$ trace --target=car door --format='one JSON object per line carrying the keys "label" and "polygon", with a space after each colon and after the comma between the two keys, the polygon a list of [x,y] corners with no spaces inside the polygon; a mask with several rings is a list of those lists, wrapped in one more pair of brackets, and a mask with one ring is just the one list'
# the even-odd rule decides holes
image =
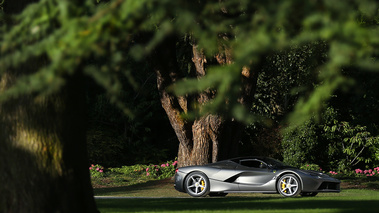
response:
{"label": "car door", "polygon": [[241,173],[235,182],[239,184],[239,191],[260,191],[264,192],[269,191],[275,191],[275,182],[274,178],[275,174],[273,170],[264,162],[257,159],[244,159],[246,160],[241,160],[239,164],[236,169]]}

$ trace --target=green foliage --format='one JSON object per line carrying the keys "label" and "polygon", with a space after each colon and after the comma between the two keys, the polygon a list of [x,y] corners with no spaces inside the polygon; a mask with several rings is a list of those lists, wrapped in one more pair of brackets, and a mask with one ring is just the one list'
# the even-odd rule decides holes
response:
{"label": "green foliage", "polygon": [[114,173],[118,173],[131,176],[135,178],[137,178],[142,175],[145,175],[146,165],[136,164],[137,165],[125,166],[124,166],[116,168],[109,168],[109,171]]}
{"label": "green foliage", "polygon": [[248,138],[243,138],[243,143],[246,144],[252,143],[252,148],[250,148],[255,154],[269,156],[276,158],[282,158],[281,140],[281,136],[280,132],[283,127],[280,124],[288,113],[293,110],[297,100],[302,96],[311,92],[317,82],[317,73],[309,71],[315,69],[323,64],[327,57],[326,55],[327,47],[324,42],[316,42],[300,46],[293,46],[288,49],[273,53],[266,57],[263,68],[259,74],[255,96],[255,100],[251,109],[251,111],[263,117],[267,118],[265,124],[253,123],[248,126],[245,131]]}
{"label": "green foliage", "polygon": [[92,164],[89,168],[91,177],[94,178],[104,177],[105,176],[104,167],[100,166],[102,165],[96,164],[97,165]]}
{"label": "green foliage", "polygon": [[[322,103],[329,99],[331,94],[338,89],[352,84],[352,80],[343,76],[341,70],[351,66],[359,70],[377,70],[378,64],[376,59],[379,40],[377,36],[378,30],[377,2],[373,0],[333,1],[306,1],[296,0],[275,2],[263,1],[252,2],[247,0],[211,1],[195,1],[197,2],[162,0],[116,0],[98,4],[91,0],[80,2],[49,0],[43,0],[29,6],[19,15],[10,17],[0,30],[1,53],[0,66],[1,73],[11,70],[19,70],[37,58],[44,58],[46,63],[29,73],[22,73],[14,85],[0,95],[0,101],[24,94],[36,93],[44,95],[56,92],[65,84],[65,76],[82,71],[106,89],[111,101],[123,109],[130,116],[134,115],[118,98],[119,92],[125,85],[117,78],[120,74],[126,76],[129,85],[134,85],[133,74],[137,72],[134,68],[126,65],[124,59],[144,60],[165,37],[172,34],[183,35],[191,35],[209,57],[218,52],[220,43],[232,49],[233,64],[222,66],[212,66],[205,79],[190,81],[192,85],[178,83],[176,89],[182,94],[194,93],[207,88],[215,88],[218,92],[213,102],[206,106],[205,110],[226,111],[238,119],[251,118],[243,113],[242,107],[238,107],[237,95],[240,91],[240,71],[243,66],[252,67],[261,62],[273,52],[279,52],[294,46],[302,46],[321,41],[326,44],[326,59],[321,66],[314,67],[306,71],[318,73],[321,83],[312,93],[308,94],[298,103],[290,120],[298,124],[307,119],[314,112],[320,112]],[[148,35],[143,42],[138,42],[138,35]],[[226,99],[229,105],[225,105]]]}
{"label": "green foliage", "polygon": [[110,168],[109,171],[114,173],[118,173],[137,178],[144,176],[154,179],[164,179],[172,177],[175,175],[175,171],[177,167],[177,162],[176,160],[174,161],[168,161],[159,165],[149,164],[151,165],[146,165],[138,164],[130,166],[123,166],[119,168]]}
{"label": "green foliage", "polygon": [[318,139],[319,135],[316,127],[312,121],[307,121],[302,125],[298,126],[294,131],[286,132],[283,136],[282,145],[284,162],[295,167],[299,167],[307,162],[315,163],[324,166],[317,161],[321,159],[319,151],[323,150],[324,147],[318,143]]}
{"label": "green foliage", "polygon": [[350,170],[355,167],[364,163],[368,165],[373,165],[379,162],[375,155],[379,146],[379,137],[373,137],[366,127],[358,125],[352,125],[348,122],[338,120],[338,113],[332,108],[328,108],[323,114],[323,122],[318,124],[311,120],[306,122],[292,131],[285,133],[282,144],[284,151],[283,156],[286,163],[296,166],[299,166],[308,162],[319,164],[322,168],[341,171]]}
{"label": "green foliage", "polygon": [[322,169],[319,165],[315,164],[312,164],[307,163],[303,164],[301,167],[300,165],[300,169],[307,170],[311,170],[321,172],[322,170]]}
{"label": "green foliage", "polygon": [[[334,145],[329,145],[329,151],[330,155],[342,151],[344,158],[337,162],[332,162],[338,164],[338,169],[342,171],[355,166],[360,162],[364,162],[365,164],[369,164],[374,162],[377,163],[379,159],[375,155],[379,147],[379,137],[373,137],[370,132],[368,132],[366,127],[363,127],[359,125],[351,125],[347,122],[338,122],[337,120],[333,120],[329,125],[324,125],[324,134],[327,140],[334,141]],[[339,142],[335,141],[338,140]]]}
{"label": "green foliage", "polygon": [[160,165],[148,164],[137,164],[128,166],[114,167],[107,168],[105,169],[101,166],[97,164],[89,167],[91,175],[92,184],[95,188],[100,187],[106,187],[115,186],[113,187],[128,186],[138,184],[153,180],[159,180],[168,178],[172,178],[175,174],[175,171],[177,167],[177,160],[173,161],[166,161]]}
{"label": "green foliage", "polygon": [[277,52],[267,57],[264,64],[265,64],[259,75],[255,97],[256,101],[252,107],[252,111],[259,114],[274,120],[281,120],[282,116],[286,114],[292,110],[298,98],[312,91],[316,83],[317,85],[317,73],[313,71],[324,63],[327,57],[326,54],[327,48],[325,43],[321,42],[316,42],[311,44],[306,44],[300,47],[296,46],[291,47],[288,49]]}

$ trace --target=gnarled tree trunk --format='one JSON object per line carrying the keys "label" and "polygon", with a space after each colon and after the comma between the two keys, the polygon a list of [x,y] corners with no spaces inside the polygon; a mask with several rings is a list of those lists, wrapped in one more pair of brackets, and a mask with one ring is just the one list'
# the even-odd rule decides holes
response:
{"label": "gnarled tree trunk", "polygon": [[[160,95],[162,106],[166,112],[179,141],[178,160],[179,167],[191,165],[201,165],[235,156],[238,154],[238,144],[239,136],[243,129],[243,125],[237,121],[233,120],[225,120],[222,116],[214,114],[210,114],[200,117],[193,121],[184,119],[181,115],[189,110],[189,106],[194,102],[200,105],[204,104],[211,100],[215,96],[215,91],[207,90],[195,96],[187,96],[177,97],[167,91],[167,87],[171,85],[184,77],[179,70],[176,53],[176,41],[175,37],[169,37],[158,47],[152,57],[153,65],[155,71],[157,75],[157,84]],[[241,72],[244,88],[240,88],[242,94],[239,100],[242,104],[251,103],[257,79],[257,74],[252,72],[246,68]],[[195,66],[195,72],[189,74],[199,79],[206,75],[206,66],[207,61],[204,54],[194,44],[192,49],[193,55],[192,60]],[[221,65],[228,64],[232,62],[228,49],[222,47],[219,55],[215,56],[216,61]]]}

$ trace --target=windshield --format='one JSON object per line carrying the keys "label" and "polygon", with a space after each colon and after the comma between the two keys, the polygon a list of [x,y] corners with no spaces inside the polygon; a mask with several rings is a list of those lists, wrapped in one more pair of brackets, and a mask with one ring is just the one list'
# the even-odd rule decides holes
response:
{"label": "windshield", "polygon": [[288,167],[292,167],[292,166],[285,164],[282,162],[278,160],[271,158],[268,157],[264,159],[265,162],[273,167],[280,168]]}
{"label": "windshield", "polygon": [[251,160],[256,159],[264,162],[271,167],[278,168],[295,168],[295,167],[288,165],[278,160],[268,157],[258,157],[253,156],[249,157],[243,157],[231,159],[229,160],[233,161],[238,164],[242,164],[239,162],[250,159]]}

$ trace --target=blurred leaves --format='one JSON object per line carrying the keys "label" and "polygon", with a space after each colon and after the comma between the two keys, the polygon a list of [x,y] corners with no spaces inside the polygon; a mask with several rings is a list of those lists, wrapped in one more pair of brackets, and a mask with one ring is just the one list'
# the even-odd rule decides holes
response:
{"label": "blurred leaves", "polygon": [[[327,45],[326,59],[306,72],[319,73],[318,85],[312,93],[308,94],[301,99],[289,119],[291,123],[298,124],[306,120],[313,112],[319,112],[323,105],[337,89],[352,85],[353,80],[343,75],[343,70],[352,66],[358,71],[378,71],[377,57],[379,48],[378,25],[378,2],[373,0],[363,0],[340,1],[334,0],[312,1],[292,0],[276,2],[238,0],[189,2],[180,0],[175,1],[165,0],[116,0],[107,2],[88,0],[83,3],[74,3],[70,1],[43,0],[31,5],[20,14],[8,17],[6,23],[0,26],[0,74],[17,71],[18,80],[14,85],[0,95],[0,101],[20,95],[33,93],[48,94],[58,91],[65,82],[66,76],[82,71],[104,87],[113,102],[117,103],[118,92],[125,86],[117,79],[122,75],[130,79],[129,84],[134,85],[133,72],[139,72],[131,67],[125,68],[124,59],[130,57],[135,60],[144,60],[165,37],[171,34],[186,35],[190,34],[209,58],[219,51],[220,41],[231,48],[234,63],[230,65],[210,67],[207,76],[199,80],[189,79],[177,83],[173,88],[177,94],[187,94],[209,89],[217,91],[215,98],[205,110],[230,112],[237,118],[244,118],[238,105],[234,103],[240,88],[239,71],[243,66],[249,66],[261,62],[262,56],[288,49],[294,46],[300,46],[322,41]],[[44,63],[36,66],[31,62],[42,57],[46,59]],[[139,36],[148,35],[143,42],[138,42]],[[131,110],[125,109],[126,114],[132,115]]]}

